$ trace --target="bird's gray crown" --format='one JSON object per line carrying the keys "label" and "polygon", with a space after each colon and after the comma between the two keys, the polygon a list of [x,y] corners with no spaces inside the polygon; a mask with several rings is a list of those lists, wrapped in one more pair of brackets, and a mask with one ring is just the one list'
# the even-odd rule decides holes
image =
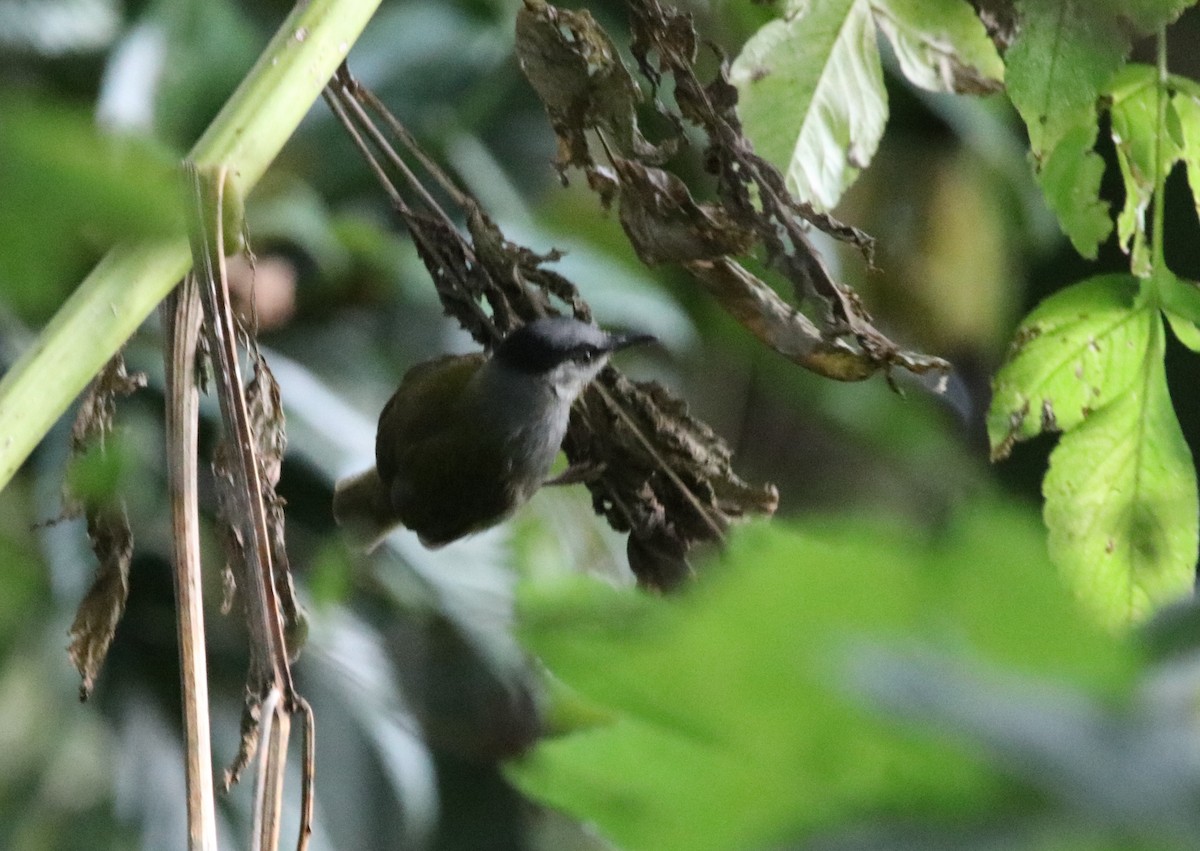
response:
{"label": "bird's gray crown", "polygon": [[632,336],[612,335],[594,326],[569,317],[556,316],[537,319],[510,333],[496,348],[494,356],[498,362],[509,368],[528,373],[545,373],[570,359],[584,364],[590,362],[628,344],[649,340],[644,335]]}

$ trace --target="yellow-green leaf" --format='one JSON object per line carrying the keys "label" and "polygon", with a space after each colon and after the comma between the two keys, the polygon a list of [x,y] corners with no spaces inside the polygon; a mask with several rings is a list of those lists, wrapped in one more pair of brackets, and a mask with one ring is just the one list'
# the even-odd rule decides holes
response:
{"label": "yellow-green leaf", "polygon": [[1078,596],[1105,623],[1117,629],[1142,620],[1157,605],[1179,598],[1191,590],[1197,557],[1198,517],[1197,481],[1191,454],[1171,405],[1163,362],[1164,332],[1157,312],[1143,311],[1136,321],[1149,327],[1145,344],[1125,357],[1138,363],[1136,380],[1106,406],[1063,437],[1053,454],[1043,488],[1051,555]]}
{"label": "yellow-green leaf", "polygon": [[1137,378],[1149,336],[1151,311],[1134,306],[1140,283],[1129,275],[1108,275],[1082,281],[1047,298],[1021,323],[1006,362],[996,375],[987,422],[993,458],[1004,458],[1015,442],[1033,437],[1044,431],[1070,430],[1117,397]]}

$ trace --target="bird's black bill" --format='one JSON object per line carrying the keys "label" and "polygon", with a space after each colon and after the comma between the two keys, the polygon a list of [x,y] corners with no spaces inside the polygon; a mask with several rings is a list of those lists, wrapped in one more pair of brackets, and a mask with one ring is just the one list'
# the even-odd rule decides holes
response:
{"label": "bird's black bill", "polygon": [[609,346],[609,351],[616,351],[637,345],[657,342],[657,338],[650,334],[638,333],[632,333],[630,334],[614,334],[610,335]]}

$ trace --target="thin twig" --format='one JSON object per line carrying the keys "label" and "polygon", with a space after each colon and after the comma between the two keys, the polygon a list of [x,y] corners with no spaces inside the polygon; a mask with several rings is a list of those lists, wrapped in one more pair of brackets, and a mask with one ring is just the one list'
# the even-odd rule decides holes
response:
{"label": "thin twig", "polygon": [[1155,137],[1155,175],[1152,206],[1151,265],[1154,273],[1163,273],[1166,269],[1164,249],[1163,226],[1165,219],[1164,201],[1166,180],[1169,169],[1166,160],[1167,115],[1168,103],[1170,97],[1166,31],[1165,26],[1156,33],[1156,87],[1157,91]]}
{"label": "thin twig", "polygon": [[167,344],[165,359],[167,391],[166,424],[169,493],[172,516],[174,557],[174,580],[181,672],[181,691],[184,727],[189,851],[216,851],[216,822],[214,798],[200,553],[197,485],[198,391],[195,378],[196,354],[202,311],[195,279],[190,274],[164,302],[162,310]]}
{"label": "thin twig", "polygon": [[438,183],[441,188],[461,207],[466,207],[470,202],[469,198],[440,167],[420,146],[407,128],[399,122],[372,90],[356,84],[353,91],[356,96],[384,121],[409,152],[418,160],[425,169]]}
{"label": "thin twig", "polygon": [[[435,213],[446,225],[453,228],[454,222],[428,191],[408,165],[398,154],[385,136],[376,126],[357,99],[365,90],[356,85],[353,89],[343,89],[345,96],[342,100],[354,114],[360,127],[365,128],[378,148],[402,176],[410,188],[415,193],[431,212]],[[456,203],[463,204],[465,200],[461,193],[457,193]]]}
{"label": "thin twig", "polygon": [[354,122],[348,115],[344,103],[346,99],[345,90],[336,88],[332,82],[323,92],[323,97],[331,110],[347,132],[356,147],[362,155],[395,209],[402,214],[411,214],[412,212],[373,153]]}
{"label": "thin twig", "polygon": [[[371,137],[378,142],[383,136],[355,101],[345,82],[341,88],[330,85],[324,92],[325,100],[360,152],[396,210],[409,225],[408,230],[415,243],[431,257],[439,256],[439,247],[433,244],[422,230],[412,224],[417,214],[404,200],[389,176],[360,132],[358,126],[347,111],[347,106],[351,106]],[[478,264],[473,245],[462,234],[441,208],[435,205],[435,209],[446,226],[448,233],[453,235],[467,261]],[[491,330],[494,336],[498,336],[491,324],[491,319],[472,297],[468,301],[477,321]],[[383,146],[395,157],[395,150],[384,139]],[[404,170],[419,187],[420,183],[405,165]],[[429,196],[421,186],[423,198]],[[354,82],[355,91],[359,90],[358,84]]]}

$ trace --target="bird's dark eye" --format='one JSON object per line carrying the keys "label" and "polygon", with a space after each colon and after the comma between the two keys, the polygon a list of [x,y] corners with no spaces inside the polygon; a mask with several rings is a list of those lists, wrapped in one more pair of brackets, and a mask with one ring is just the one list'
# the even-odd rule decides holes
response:
{"label": "bird's dark eye", "polygon": [[581,346],[574,352],[574,360],[580,363],[590,363],[598,356],[599,352],[597,348],[590,346]]}

